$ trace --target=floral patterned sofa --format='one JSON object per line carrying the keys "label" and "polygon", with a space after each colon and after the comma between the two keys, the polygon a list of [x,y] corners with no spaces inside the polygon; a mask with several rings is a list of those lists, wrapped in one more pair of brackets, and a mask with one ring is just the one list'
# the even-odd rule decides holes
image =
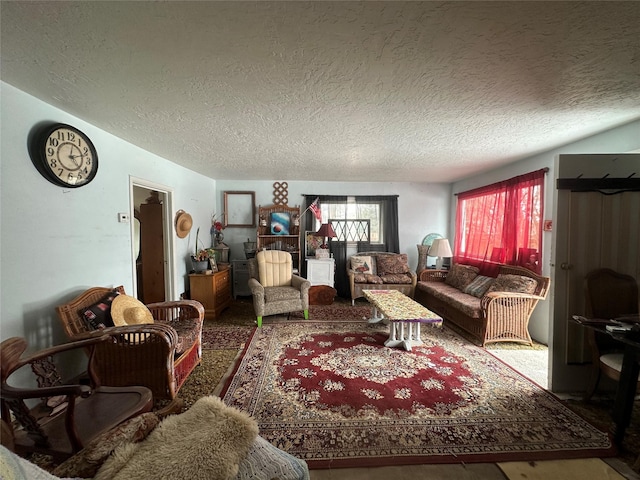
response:
{"label": "floral patterned sofa", "polygon": [[358,298],[363,297],[363,290],[397,290],[412,298],[413,298],[417,280],[417,274],[409,269],[407,255],[389,252],[361,252],[351,256],[347,262],[347,273],[349,280],[352,303]]}
{"label": "floral patterned sofa", "polygon": [[450,270],[421,270],[415,293],[415,300],[444,318],[446,324],[454,324],[484,346],[489,343],[508,341],[532,344],[528,329],[529,319],[538,302],[545,299],[549,290],[550,279],[539,275],[527,269],[515,266],[501,265],[496,278],[479,275],[479,268],[455,263]]}

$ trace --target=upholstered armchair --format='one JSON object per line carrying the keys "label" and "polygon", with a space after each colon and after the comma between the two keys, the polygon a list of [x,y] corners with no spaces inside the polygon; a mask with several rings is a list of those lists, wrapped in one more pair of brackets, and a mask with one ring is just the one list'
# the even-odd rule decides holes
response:
{"label": "upholstered armchair", "polygon": [[264,250],[257,253],[255,258],[249,260],[249,266],[250,278],[248,284],[253,296],[253,301],[258,327],[262,327],[262,320],[264,316],[300,311],[304,311],[304,318],[308,319],[310,281],[292,273],[292,258],[290,253],[278,250]]}
{"label": "upholstered armchair", "polygon": [[154,323],[120,325],[103,328],[99,325],[90,325],[91,321],[87,321],[87,313],[96,312],[106,309],[105,304],[113,293],[124,294],[123,286],[115,288],[92,287],[69,302],[56,308],[60,320],[67,336],[74,341],[97,327],[113,339],[96,347],[94,366],[103,384],[113,386],[142,385],[151,389],[155,399],[174,399],[181,386],[195,367],[200,364],[202,327],[204,316],[204,307],[198,301],[186,300],[152,303],[145,306],[150,312]]}

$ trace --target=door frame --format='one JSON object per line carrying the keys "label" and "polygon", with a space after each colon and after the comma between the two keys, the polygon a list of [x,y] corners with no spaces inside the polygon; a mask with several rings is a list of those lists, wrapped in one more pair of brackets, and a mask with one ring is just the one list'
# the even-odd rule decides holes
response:
{"label": "door frame", "polygon": [[150,190],[155,190],[164,195],[165,199],[163,203],[163,237],[165,292],[165,297],[167,301],[176,300],[175,275],[176,268],[175,261],[175,240],[172,234],[173,230],[173,221],[172,217],[173,207],[173,189],[167,186],[137,177],[129,176],[130,214],[130,228],[133,292],[137,292],[136,251],[133,240],[134,236],[134,187],[138,187]]}

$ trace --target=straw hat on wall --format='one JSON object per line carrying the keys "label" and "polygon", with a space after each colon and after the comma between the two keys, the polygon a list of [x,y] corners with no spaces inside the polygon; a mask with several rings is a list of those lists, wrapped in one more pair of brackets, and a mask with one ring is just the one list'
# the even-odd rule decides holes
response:
{"label": "straw hat on wall", "polygon": [[179,238],[185,238],[189,233],[192,227],[193,223],[191,215],[187,213],[183,210],[179,210],[176,214],[175,225],[176,233]]}

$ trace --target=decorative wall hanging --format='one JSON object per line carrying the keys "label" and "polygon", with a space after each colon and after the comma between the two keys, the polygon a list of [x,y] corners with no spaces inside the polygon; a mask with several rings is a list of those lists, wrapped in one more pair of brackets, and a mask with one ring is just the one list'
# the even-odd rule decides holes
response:
{"label": "decorative wall hanging", "polygon": [[183,210],[177,210],[175,220],[175,225],[176,233],[179,238],[185,238],[189,233],[191,229],[193,224],[192,217],[187,213]]}
{"label": "decorative wall hanging", "polygon": [[288,182],[275,182],[273,185],[274,189],[273,194],[274,194],[273,205],[288,205]]}

